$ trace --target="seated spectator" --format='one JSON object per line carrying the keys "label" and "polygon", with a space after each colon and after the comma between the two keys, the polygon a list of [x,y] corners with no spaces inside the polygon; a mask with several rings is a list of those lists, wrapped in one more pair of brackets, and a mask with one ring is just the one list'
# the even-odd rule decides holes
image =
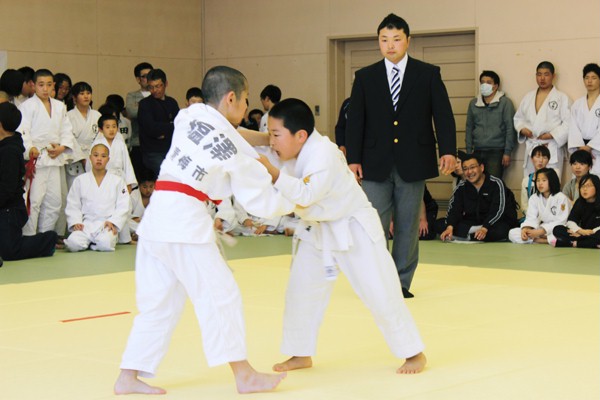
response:
{"label": "seated spectator", "polygon": [[541,243],[547,244],[553,240],[553,230],[556,225],[564,225],[567,221],[570,209],[570,203],[568,199],[560,190],[560,183],[555,170],[548,168],[543,168],[535,171],[535,194],[530,197],[525,221],[521,224],[520,228],[514,228],[510,230],[509,235],[510,242],[522,244]]}
{"label": "seated spectator", "polygon": [[600,179],[598,176],[589,174],[581,179],[579,188],[580,196],[575,202],[568,218],[566,226],[560,225],[555,227],[553,231],[555,239],[549,243],[556,247],[572,247],[595,248],[600,247],[600,195]]}
{"label": "seated spectator", "polygon": [[209,200],[205,201],[208,212],[214,220],[214,228],[218,231],[233,235],[233,231],[237,226],[236,214],[233,206],[231,197],[227,197],[220,201],[218,205]]}
{"label": "seated spectator", "polygon": [[129,227],[132,240],[137,241],[138,237],[136,232],[145,210],[149,204],[155,186],[156,178],[150,174],[148,174],[140,179],[138,188],[131,192],[131,212],[129,220]]}
{"label": "seated spectator", "polygon": [[106,167],[109,160],[109,148],[103,144],[97,144],[92,147],[90,158],[91,171],[79,176],[75,180],[67,198],[66,216],[69,229],[72,233],[64,241],[66,249],[73,252],[89,249],[98,251],[114,251],[116,245],[119,232],[125,226],[130,208],[130,197],[123,179],[107,171]]}
{"label": "seated spectator", "polygon": [[191,87],[186,93],[186,107],[188,107],[193,104],[199,103],[203,103],[204,101],[202,92],[200,88],[196,87]]}
{"label": "seated spectator", "polygon": [[550,152],[547,147],[543,145],[539,145],[531,151],[531,164],[533,165],[534,171],[523,178],[521,186],[521,209],[525,216],[528,205],[528,199],[534,194],[535,190],[534,173],[541,168],[546,168],[550,159]]}
{"label": "seated spectator", "polygon": [[[434,227],[438,212],[438,205],[429,192],[427,186],[425,186],[423,200],[420,211],[419,228],[419,240],[431,240],[435,239],[436,233]],[[394,232],[391,229],[390,232]]]}
{"label": "seated spectator", "polygon": [[486,174],[482,163],[475,155],[469,155],[462,163],[465,180],[458,184],[450,200],[446,221],[446,227],[440,234],[440,239],[444,241],[456,239],[482,241],[489,242],[506,240],[510,229],[517,226],[516,211],[516,203],[511,191],[505,187],[501,179]]}
{"label": "seated spectator", "polygon": [[25,174],[25,164],[23,154],[25,150],[21,134],[15,131],[21,122],[21,113],[13,103],[5,102],[0,104],[0,267],[3,260],[15,260],[39,257],[53,256],[57,239],[57,232],[49,231],[29,236],[23,236],[22,229],[28,218],[26,207],[23,196],[23,178]]}
{"label": "seated spectator", "polygon": [[569,199],[573,203],[579,198],[579,184],[582,177],[587,175],[591,171],[593,163],[592,155],[587,150],[577,150],[571,154],[569,162],[570,161],[572,172],[575,177],[565,184],[562,191]]}

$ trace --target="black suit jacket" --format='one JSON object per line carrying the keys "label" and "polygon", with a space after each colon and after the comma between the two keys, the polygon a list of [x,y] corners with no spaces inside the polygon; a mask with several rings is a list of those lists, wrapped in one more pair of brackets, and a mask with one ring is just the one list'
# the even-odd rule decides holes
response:
{"label": "black suit jacket", "polygon": [[[394,165],[402,179],[408,182],[420,181],[438,176],[436,145],[436,136],[439,143],[439,155],[456,154],[456,131],[454,118],[446,89],[441,79],[440,68],[409,57],[403,79],[396,112],[394,112],[384,60],[357,71],[353,85],[346,129],[347,162],[362,164],[363,180],[384,181],[390,174]],[[437,128],[435,135],[433,125]]]}

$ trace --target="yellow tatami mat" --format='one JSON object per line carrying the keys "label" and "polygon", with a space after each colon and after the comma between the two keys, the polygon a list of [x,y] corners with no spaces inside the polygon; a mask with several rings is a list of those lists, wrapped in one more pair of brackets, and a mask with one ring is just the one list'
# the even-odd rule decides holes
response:
{"label": "yellow tatami mat", "polygon": [[[600,284],[597,276],[420,264],[413,288],[417,298],[406,300],[424,337],[429,364],[421,375],[397,376],[394,370],[402,363],[390,354],[370,315],[354,294],[343,276],[339,278],[321,331],[318,354],[312,369],[291,372],[276,392],[265,394],[238,395],[228,366],[208,368],[203,357],[199,329],[189,303],[176,331],[168,354],[151,383],[168,389],[165,399],[328,399],[425,399],[429,400],[468,399],[600,399]],[[123,272],[102,275],[5,285],[0,286],[0,400],[54,399],[63,400],[112,399],[112,387],[135,312],[134,272]],[[249,359],[258,370],[269,370],[272,364],[284,358],[279,352],[283,306],[290,255],[235,260],[231,262],[244,299]],[[133,399],[148,397],[135,395],[125,397]]]}

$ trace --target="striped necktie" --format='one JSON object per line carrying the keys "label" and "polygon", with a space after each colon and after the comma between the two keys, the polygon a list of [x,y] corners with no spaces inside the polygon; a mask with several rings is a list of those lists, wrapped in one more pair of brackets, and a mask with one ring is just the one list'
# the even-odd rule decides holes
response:
{"label": "striped necktie", "polygon": [[394,66],[392,71],[393,75],[392,79],[391,88],[390,87],[391,94],[394,110],[396,110],[397,104],[399,98],[400,86],[401,88],[400,79],[399,68],[396,66]]}

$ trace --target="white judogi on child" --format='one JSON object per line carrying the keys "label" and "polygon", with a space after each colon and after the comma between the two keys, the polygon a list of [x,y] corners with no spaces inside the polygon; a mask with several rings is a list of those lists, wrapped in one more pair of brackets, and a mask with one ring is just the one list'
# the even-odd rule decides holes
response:
{"label": "white judogi on child", "polygon": [[131,212],[129,217],[128,222],[130,233],[136,233],[137,229],[140,223],[132,219],[135,218],[142,218],[146,208],[143,204],[141,193],[139,189],[136,190],[134,190],[130,193],[131,205]]}
{"label": "white judogi on child", "polygon": [[67,198],[67,205],[65,209],[69,230],[76,224],[84,224],[84,230],[73,231],[65,241],[65,247],[70,251],[80,251],[85,250],[90,246],[92,250],[103,251],[114,251],[117,240],[117,236],[103,226],[107,220],[115,225],[119,231],[124,228],[130,208],[130,199],[125,183],[121,177],[107,172],[99,186],[92,172],[88,172],[75,178]]}
{"label": "white judogi on child", "polygon": [[574,102],[571,108],[571,116],[569,125],[568,148],[570,153],[574,152],[580,147],[586,145],[592,148],[593,164],[590,172],[600,176],[600,97],[597,98],[590,110],[588,107],[587,100],[587,96],[583,96]]}
{"label": "white judogi on child", "polygon": [[233,206],[231,197],[228,197],[221,200],[217,207],[217,205],[211,201],[206,201],[207,210],[210,215],[214,219],[218,218],[222,220],[223,228],[224,233],[230,232],[237,227],[236,212]]}
{"label": "white judogi on child", "polygon": [[171,148],[161,166],[160,174],[151,201],[137,230],[139,236],[136,263],[137,300],[140,313],[135,320],[120,368],[140,371],[138,376],[151,377],[166,352],[172,332],[182,312],[187,295],[193,304],[201,328],[205,355],[210,366],[246,359],[245,333],[240,292],[231,272],[219,252],[212,221],[200,192],[212,199],[222,199],[235,195],[249,212],[266,217],[290,213],[294,205],[282,197],[273,187],[267,171],[256,159],[258,155],[238,133],[222,114],[207,104],[194,104],[180,111],[176,118]]}
{"label": "white judogi on child", "polygon": [[[560,178],[564,159],[564,146],[567,142],[568,136],[570,113],[569,109],[571,101],[567,95],[553,87],[537,113],[535,108],[537,89],[527,93],[521,102],[519,107],[514,117],[514,123],[519,143],[526,143],[526,148],[523,167],[525,176],[535,171],[531,161],[531,153],[534,148],[539,145],[546,145],[550,152],[550,159],[547,167],[556,169],[559,173]],[[533,132],[534,138],[530,139],[518,134],[524,128],[528,128]],[[547,132],[553,136],[553,139],[545,140],[538,139],[539,136]]]}
{"label": "white judogi on child", "polygon": [[532,238],[525,241],[521,240],[521,229],[524,227],[530,227],[534,229],[544,228],[549,243],[554,237],[552,233],[555,226],[560,225],[565,225],[567,221],[571,207],[569,199],[561,191],[546,198],[541,194],[534,194],[529,198],[525,221],[518,228],[514,228],[509,231],[509,238],[512,243],[529,244],[533,243]]}
{"label": "white judogi on child", "polygon": [[[95,139],[91,147],[95,146],[97,144],[102,144],[109,148],[110,159],[106,167],[107,170],[112,173],[123,178],[127,185],[137,185],[137,180],[125,142],[120,134],[116,135],[111,144],[109,144],[106,138],[100,132]],[[86,163],[86,171],[90,171],[91,169],[90,163]]]}
{"label": "white judogi on child", "polygon": [[[29,189],[30,207],[29,219],[23,229],[23,234],[27,236],[40,232],[54,230],[58,219],[62,203],[62,191],[67,187],[64,178],[64,172],[61,177],[61,169],[71,158],[74,141],[71,124],[66,115],[66,109],[63,103],[50,97],[51,109],[50,115],[38,95],[34,95],[19,106],[22,116],[22,121],[17,131],[22,132],[25,149],[24,157],[29,160],[29,153],[32,147],[36,147],[40,153],[36,163],[36,173]],[[52,143],[65,146],[66,150],[53,160],[46,151]]]}
{"label": "white judogi on child", "polygon": [[287,164],[282,170],[274,186],[299,206],[294,210],[300,218],[294,237],[298,245],[292,263],[285,306],[282,353],[293,356],[313,356],[316,352],[318,331],[339,269],[345,273],[355,291],[372,313],[392,352],[399,358],[411,357],[421,352],[424,347],[412,317],[404,302],[400,282],[394,262],[389,252],[377,211],[373,208],[348,167],[345,157],[331,141],[314,130],[303,146],[294,165]]}

